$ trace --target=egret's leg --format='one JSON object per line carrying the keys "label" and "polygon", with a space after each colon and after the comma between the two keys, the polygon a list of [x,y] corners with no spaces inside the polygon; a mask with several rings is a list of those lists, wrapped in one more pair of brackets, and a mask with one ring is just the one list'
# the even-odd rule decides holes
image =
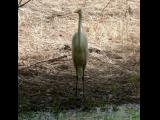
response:
{"label": "egret's leg", "polygon": [[77,93],[78,89],[77,91],[78,83],[78,77],[77,70],[77,66],[76,69],[76,98],[78,94],[77,95],[78,91]]}
{"label": "egret's leg", "polygon": [[83,67],[83,74],[82,78],[83,84],[83,99],[85,97],[84,94],[84,65]]}

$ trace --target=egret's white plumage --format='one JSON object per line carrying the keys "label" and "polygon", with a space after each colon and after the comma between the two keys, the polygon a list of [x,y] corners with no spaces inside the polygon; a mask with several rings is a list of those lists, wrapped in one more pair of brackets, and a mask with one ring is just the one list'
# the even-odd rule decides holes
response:
{"label": "egret's white plumage", "polygon": [[79,32],[77,32],[73,35],[72,42],[72,55],[74,66],[76,70],[76,74],[77,78],[75,79],[77,79],[76,86],[76,96],[77,94],[77,88],[78,80],[81,80],[82,78],[83,82],[83,95],[84,93],[84,71],[86,67],[88,54],[88,44],[87,39],[84,33],[81,32],[82,18],[82,10],[80,9],[79,9],[74,12],[79,14],[79,16],[78,31]]}

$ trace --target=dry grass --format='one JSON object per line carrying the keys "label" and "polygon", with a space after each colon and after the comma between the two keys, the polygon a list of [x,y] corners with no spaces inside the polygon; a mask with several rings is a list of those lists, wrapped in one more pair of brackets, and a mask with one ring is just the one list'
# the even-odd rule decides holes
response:
{"label": "dry grass", "polygon": [[[57,1],[47,0],[33,0],[28,4],[24,7],[19,9],[18,16],[19,14],[19,20],[18,24],[19,28],[19,60],[25,59],[27,57],[28,59],[33,56],[38,56],[35,60],[40,58],[41,59],[57,56],[61,54],[58,50],[66,44],[71,45],[71,39],[74,32],[77,31],[77,15],[71,13],[78,7],[83,7],[84,15],[83,24],[83,28],[87,35],[89,44],[89,47],[95,47],[101,50],[109,50],[114,53],[114,49],[123,49],[127,46],[134,50],[132,52],[139,47],[139,1],[137,0],[136,1],[130,0],[131,1],[123,0],[112,0],[106,9],[101,13],[106,4],[107,4],[108,0],[102,0],[98,1],[94,0],[93,1],[85,0],[81,1],[69,0],[61,0]],[[125,12],[130,10],[132,12],[127,12],[125,17]],[[85,8],[83,6],[85,2]]]}
{"label": "dry grass", "polygon": [[[91,86],[98,85],[103,87],[103,84],[108,83],[114,81],[125,81],[128,74],[135,74],[139,76],[139,66],[140,32],[140,0],[112,0],[109,2],[109,0],[55,0],[33,0],[27,4],[23,7],[18,10],[18,39],[18,50],[19,75],[24,76],[28,79],[34,80],[36,85],[43,80],[44,80],[42,84],[47,84],[48,79],[42,74],[44,73],[49,76],[52,76],[52,79],[62,79],[66,79],[59,82],[58,81],[54,82],[61,85],[66,80],[70,81],[73,85],[69,86],[74,88],[74,78],[70,76],[75,75],[75,72],[71,58],[71,42],[72,36],[77,30],[78,16],[72,12],[77,8],[83,8],[83,30],[86,34],[88,38],[89,48],[90,52],[86,71],[86,81],[91,87],[90,89],[95,88]],[[68,57],[55,63],[49,63],[45,62],[33,67],[22,69],[35,63],[41,61],[49,59],[56,58],[65,55]],[[65,92],[65,85],[62,85]],[[53,77],[58,74],[58,78]],[[110,3],[105,7],[108,2]],[[65,76],[62,78],[60,76]]]}

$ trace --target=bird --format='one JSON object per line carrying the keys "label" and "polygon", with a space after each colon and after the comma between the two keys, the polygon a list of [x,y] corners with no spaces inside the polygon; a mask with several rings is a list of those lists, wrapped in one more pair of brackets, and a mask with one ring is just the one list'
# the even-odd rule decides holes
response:
{"label": "bird", "polygon": [[77,91],[78,85],[78,81],[81,80],[82,80],[83,84],[83,98],[84,96],[84,72],[86,67],[88,55],[88,43],[86,35],[83,33],[81,29],[82,29],[82,9],[79,8],[75,10],[74,13],[77,13],[79,15],[78,28],[78,32],[75,32],[72,38],[72,57],[74,65],[76,72],[76,90],[75,95],[78,96],[78,89]]}

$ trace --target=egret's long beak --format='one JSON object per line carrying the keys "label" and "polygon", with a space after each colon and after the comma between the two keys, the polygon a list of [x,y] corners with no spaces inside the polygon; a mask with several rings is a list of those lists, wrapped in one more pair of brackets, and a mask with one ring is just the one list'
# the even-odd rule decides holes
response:
{"label": "egret's long beak", "polygon": [[75,9],[74,13],[78,13],[80,11],[76,10]]}
{"label": "egret's long beak", "polygon": [[73,12],[75,13],[79,13],[81,9],[77,9]]}

